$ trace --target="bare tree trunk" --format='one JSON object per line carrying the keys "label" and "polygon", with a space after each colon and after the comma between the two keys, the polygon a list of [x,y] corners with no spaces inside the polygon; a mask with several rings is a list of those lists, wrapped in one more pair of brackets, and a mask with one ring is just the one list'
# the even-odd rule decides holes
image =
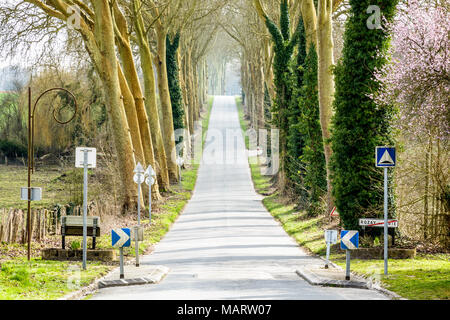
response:
{"label": "bare tree trunk", "polygon": [[[120,35],[116,35],[119,39],[117,42],[123,66],[124,73],[133,100],[129,102],[131,107],[136,115],[137,119],[137,128],[139,132],[143,157],[139,157],[142,164],[146,167],[149,163],[154,169],[156,166],[154,152],[149,123],[144,102],[144,98],[135,65],[128,34],[128,28],[126,20],[116,2],[114,2],[114,15]],[[155,199],[160,199],[158,184],[156,182],[152,187],[152,194]],[[137,146],[133,143],[133,144],[137,150]]]}
{"label": "bare tree trunk", "polygon": [[102,50],[100,55],[99,51],[94,57],[96,68],[104,87],[108,111],[110,116],[114,142],[117,152],[119,167],[119,172],[123,185],[122,193],[123,197],[123,209],[127,211],[136,200],[135,185],[133,179],[133,173],[135,161],[132,146],[131,138],[123,104],[120,98],[120,88],[115,47],[115,40],[111,13],[108,0],[94,0],[93,3],[95,13],[95,28],[94,33],[97,37],[98,45]]}
{"label": "bare tree trunk", "polygon": [[318,69],[319,97],[320,119],[324,147],[324,151],[326,163],[327,183],[327,199],[328,213],[332,210],[334,203],[332,192],[330,162],[332,152],[329,140],[331,136],[330,132],[330,128],[332,113],[332,106],[334,99],[335,88],[332,67],[334,63],[333,52],[332,23],[332,1],[328,0],[319,0],[318,11],[318,25],[317,34],[318,44],[317,48],[318,52]]}
{"label": "bare tree trunk", "polygon": [[119,64],[118,68],[119,82],[121,90],[121,97],[123,101],[124,108],[126,115],[128,125],[130,129],[130,133],[133,146],[133,150],[135,155],[136,161],[140,162],[145,166],[145,159],[143,151],[141,136],[139,129],[138,120],[133,96],[128,86],[127,82]]}
{"label": "bare tree trunk", "polygon": [[165,150],[159,118],[156,94],[156,85],[153,64],[153,59],[145,32],[144,31],[144,24],[141,14],[138,10],[140,7],[140,1],[134,1],[133,4],[134,16],[135,14],[134,22],[136,33],[137,42],[139,46],[142,71],[143,71],[145,91],[145,104],[148,111],[150,128],[152,136],[153,148],[156,160],[158,165],[155,168],[158,178],[158,182],[160,186],[164,191],[168,191],[170,188],[170,183],[167,165],[167,158]]}
{"label": "bare tree trunk", "polygon": [[257,136],[259,140],[259,136],[258,132],[260,129],[264,129],[265,125],[264,106],[265,86],[264,88],[265,82],[263,66],[263,57],[259,54],[257,66],[255,74],[257,79],[256,88],[257,92],[256,93],[257,100],[256,101],[257,114],[255,128]]}
{"label": "bare tree trunk", "polygon": [[187,75],[186,80],[189,102],[188,108],[189,112],[189,126],[190,132],[194,132],[194,122],[195,106],[194,108],[195,102],[193,93],[194,89],[193,83],[192,62],[192,52],[191,48],[188,48],[187,52],[186,61],[186,69]]}
{"label": "bare tree trunk", "polygon": [[189,129],[189,111],[187,107],[187,93],[185,81],[184,65],[183,65],[181,57],[180,50],[178,50],[177,53],[177,57],[179,68],[179,75],[180,85],[182,93],[182,97],[183,97],[182,101],[184,113],[184,123],[185,125],[186,139],[184,139],[185,152],[184,156],[186,160],[186,158],[191,152],[191,142],[190,137],[191,133]]}
{"label": "bare tree trunk", "polygon": [[429,140],[429,145],[428,143],[425,159],[425,177],[424,198],[424,213],[423,232],[424,240],[427,240],[429,237],[428,227],[429,223],[428,219],[429,211],[429,201],[428,203],[429,195],[430,171],[430,159],[432,139],[430,135]]}

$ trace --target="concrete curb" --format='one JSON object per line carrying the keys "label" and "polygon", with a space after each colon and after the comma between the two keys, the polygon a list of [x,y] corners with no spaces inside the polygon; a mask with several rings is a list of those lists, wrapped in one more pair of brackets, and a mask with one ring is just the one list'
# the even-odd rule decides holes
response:
{"label": "concrete curb", "polygon": [[[367,280],[369,288],[377,291],[384,294],[390,298],[392,299],[403,300],[409,300],[387,289],[382,287],[379,283],[375,282],[371,279],[367,279],[366,277],[362,276],[360,276]],[[331,261],[329,261],[329,264],[338,269],[343,270],[345,270],[339,266]],[[326,259],[320,256],[319,257],[326,263]]]}
{"label": "concrete curb", "polygon": [[372,289],[381,293],[385,295],[391,299],[396,300],[409,300],[397,294],[396,293],[382,287],[381,287],[379,283],[374,283],[370,280],[367,281],[371,283],[371,289]]}
{"label": "concrete curb", "polygon": [[98,283],[103,280],[107,278],[111,273],[115,271],[115,269],[113,269],[107,274],[101,278],[95,280],[94,282],[87,286],[80,289],[80,290],[70,293],[63,297],[56,300],[79,300],[83,297],[88,295],[94,292],[98,289]]}
{"label": "concrete curb", "polygon": [[[122,286],[140,285],[149,284],[155,284],[160,282],[169,272],[169,268],[161,266],[157,266],[156,270],[160,272],[153,274],[153,273],[149,276],[130,279],[126,279],[125,278],[125,282],[120,283],[116,283],[119,281],[123,281],[124,279],[120,280],[109,280],[114,273],[118,273],[120,267],[117,267],[108,272],[107,274],[100,278],[96,279],[93,283],[78,290],[74,292],[68,294],[61,298],[56,300],[79,300],[88,295],[93,293],[102,288]],[[135,262],[130,261],[126,261],[125,265],[131,265]]]}
{"label": "concrete curb", "polygon": [[371,286],[368,285],[368,282],[363,281],[345,280],[340,280],[328,279],[316,276],[315,274],[309,271],[304,268],[300,268],[296,270],[297,275],[298,275],[307,281],[309,284],[314,285],[326,286],[335,287],[352,288],[365,289],[370,289]]}
{"label": "concrete curb", "polygon": [[150,275],[141,277],[125,279],[111,280],[107,280],[105,279],[98,282],[98,289],[106,288],[110,287],[129,286],[137,285],[154,284],[158,283],[169,273],[169,268],[162,266],[157,266],[153,272]]}
{"label": "concrete curb", "polygon": [[[345,285],[346,281],[332,280],[330,279],[326,280],[322,280],[317,277],[312,273],[303,269],[301,270],[296,270],[297,275],[298,275],[304,279],[312,285],[332,286],[337,287],[355,287],[350,285]],[[382,287],[379,282],[374,282],[372,279],[359,276],[365,280],[365,286],[361,285],[361,286],[357,285],[356,288],[362,288],[372,290],[374,290],[383,294],[389,298],[395,300],[409,300],[387,289]],[[335,268],[340,270],[344,270],[344,269],[330,261],[329,260],[329,264]],[[327,260],[319,256],[325,263]],[[351,273],[352,277],[356,274]],[[359,285],[363,283],[358,281]]]}

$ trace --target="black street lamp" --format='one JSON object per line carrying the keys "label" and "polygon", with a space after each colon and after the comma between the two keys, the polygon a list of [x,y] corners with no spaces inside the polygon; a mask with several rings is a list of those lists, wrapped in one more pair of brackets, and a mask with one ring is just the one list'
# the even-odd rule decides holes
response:
{"label": "black street lamp", "polygon": [[31,174],[34,173],[35,166],[34,159],[34,123],[35,113],[36,107],[41,98],[48,93],[55,91],[62,91],[67,93],[73,99],[74,103],[74,113],[72,117],[67,121],[62,121],[57,118],[57,113],[59,113],[62,108],[54,108],[52,112],[53,119],[58,123],[64,125],[70,122],[75,118],[77,111],[77,104],[75,96],[71,92],[66,89],[62,88],[52,88],[45,91],[38,97],[32,109],[32,101],[31,89],[29,86],[28,91],[28,186],[27,215],[28,245],[28,249],[27,256],[29,261],[31,257]]}

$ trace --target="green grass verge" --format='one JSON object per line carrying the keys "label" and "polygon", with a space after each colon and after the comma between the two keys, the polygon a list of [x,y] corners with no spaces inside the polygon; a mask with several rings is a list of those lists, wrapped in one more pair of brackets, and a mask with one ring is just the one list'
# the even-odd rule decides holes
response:
{"label": "green grass verge", "polygon": [[[389,259],[389,275],[384,277],[384,259],[373,259],[367,260],[351,259],[351,270],[356,273],[379,281],[383,287],[396,293],[404,298],[418,300],[427,300],[450,299],[450,254],[430,255],[419,254],[413,259]],[[280,221],[285,231],[295,239],[297,243],[312,253],[324,256],[326,252],[326,247],[324,239],[324,228],[327,219],[323,216],[314,218],[307,217],[305,212],[298,212],[293,204],[286,204],[277,193],[264,198],[263,203],[268,210],[276,219]],[[255,189],[260,192],[266,190],[269,183],[268,177],[261,176],[259,166],[255,164],[251,166]],[[345,255],[339,250],[330,256],[331,261],[345,269]]]}
{"label": "green grass verge", "polygon": [[244,134],[247,132],[249,124],[244,118],[244,112],[243,108],[242,99],[240,96],[236,96],[235,99],[238,112],[240,125],[243,133],[246,148],[249,149],[249,139],[248,135]]}
{"label": "green grass verge", "polygon": [[[384,260],[369,260],[351,259],[351,270],[356,273],[379,280],[384,287],[408,299],[419,300],[450,300],[450,255],[446,254],[436,255],[425,255],[419,254],[413,259],[390,259],[388,262],[388,275],[384,276]],[[343,255],[338,258],[334,258],[332,261],[345,269],[345,259]]]}
{"label": "green grass verge", "polygon": [[214,98],[213,96],[209,96],[208,101],[207,107],[207,111],[206,115],[202,120],[202,146],[204,145],[207,133],[209,126],[210,119],[212,107],[213,106]]}
{"label": "green grass verge", "polygon": [[59,298],[81,287],[88,285],[98,277],[108,272],[113,267],[91,262],[87,262],[87,270],[83,271],[80,263],[52,261],[44,261],[39,258],[28,261],[24,258],[20,258],[13,261],[2,262],[0,276],[0,300],[51,300]]}
{"label": "green grass verge", "polygon": [[[373,259],[367,260],[351,259],[351,271],[366,277],[371,277],[375,280],[379,280],[382,286],[407,299],[424,300],[450,299],[450,254],[429,255],[419,254],[413,259],[389,259],[389,275],[384,277],[384,259]],[[296,240],[298,244],[312,253],[323,256],[327,253],[324,238],[324,230],[330,227],[328,218],[324,216],[312,218],[307,216],[305,212],[298,212],[291,200],[282,198],[277,192],[263,198],[263,204],[267,209],[282,225],[285,231]],[[270,177],[261,175],[261,169],[254,159],[250,159],[250,167],[255,190],[261,194],[266,195],[271,186]],[[330,257],[332,261],[345,269],[345,254],[335,246]],[[244,131],[247,124],[240,112],[241,127]]]}
{"label": "green grass verge", "polygon": [[[61,181],[60,178],[64,171],[60,167],[52,166],[38,169],[32,176],[32,183],[33,187],[42,187],[43,200],[33,203],[33,208],[48,208],[58,203],[68,203],[71,197],[71,193],[66,191],[72,189],[72,184],[68,181]],[[20,189],[27,186],[27,166],[10,166],[0,165],[0,179],[1,183],[0,202],[0,208],[26,209],[27,202],[20,199]]]}

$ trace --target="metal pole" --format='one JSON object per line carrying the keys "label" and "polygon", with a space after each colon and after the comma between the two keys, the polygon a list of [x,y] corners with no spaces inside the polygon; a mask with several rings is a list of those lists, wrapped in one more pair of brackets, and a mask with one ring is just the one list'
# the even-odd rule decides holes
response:
{"label": "metal pole", "polygon": [[327,242],[326,255],[326,260],[325,269],[328,269],[329,262],[330,246],[330,242]]}
{"label": "metal pole", "polygon": [[58,90],[64,91],[68,93],[73,99],[75,104],[75,111],[72,117],[67,121],[61,121],[56,118],[57,111],[53,109],[53,116],[54,120],[60,124],[66,124],[70,122],[75,118],[77,111],[77,105],[75,97],[71,92],[65,89],[61,88],[55,88],[49,89],[45,91],[39,96],[35,102],[34,107],[32,107],[32,92],[31,87],[28,87],[28,153],[28,190],[27,213],[27,241],[28,245],[27,252],[27,258],[29,262],[31,258],[31,242],[32,238],[31,221],[31,174],[34,173],[35,168],[34,155],[34,116],[37,105],[41,98],[46,94],[53,91]]}
{"label": "metal pole", "polygon": [[[149,224],[151,224],[151,209],[152,205],[151,200],[152,202],[151,197],[151,187],[153,186],[149,185]],[[150,179],[148,180],[152,179],[151,175],[148,179]]]}
{"label": "metal pole", "polygon": [[120,279],[123,279],[124,277],[124,273],[123,256],[123,247],[121,247],[119,248],[120,254]]}
{"label": "metal pole", "polygon": [[84,173],[83,194],[83,262],[82,264],[83,270],[86,270],[87,250],[87,194],[88,172],[88,150],[84,150]]}
{"label": "metal pole", "polygon": [[135,242],[136,260],[136,267],[139,267],[140,263],[139,262],[139,235],[138,237],[140,222],[140,196],[141,184],[139,181],[138,186],[138,202],[137,206],[138,210],[138,225],[135,229]]}
{"label": "metal pole", "polygon": [[138,214],[138,225],[140,225],[140,197],[141,183],[138,183],[138,202],[137,206]]}
{"label": "metal pole", "polygon": [[179,167],[179,184],[181,188],[182,186],[182,182],[181,177],[182,179],[181,170],[181,165],[177,166]]}
{"label": "metal pole", "polygon": [[388,169],[386,166],[384,169],[384,274],[387,275],[388,273]]}
{"label": "metal pole", "polygon": [[346,278],[344,279],[349,280],[350,280],[350,250],[347,249],[346,252]]}
{"label": "metal pole", "polygon": [[140,263],[139,262],[139,243],[138,238],[139,240],[138,234],[139,230],[139,226],[135,227],[135,240],[136,262],[136,267],[139,267]]}
{"label": "metal pole", "polygon": [[32,127],[31,100],[31,86],[28,89],[28,96],[29,94],[28,101],[29,105],[28,112],[28,190],[27,213],[27,228],[28,232],[27,239],[28,244],[27,253],[27,258],[29,262],[31,258],[31,199],[31,165],[32,161],[31,156],[32,145],[31,134],[32,130],[31,125]]}

